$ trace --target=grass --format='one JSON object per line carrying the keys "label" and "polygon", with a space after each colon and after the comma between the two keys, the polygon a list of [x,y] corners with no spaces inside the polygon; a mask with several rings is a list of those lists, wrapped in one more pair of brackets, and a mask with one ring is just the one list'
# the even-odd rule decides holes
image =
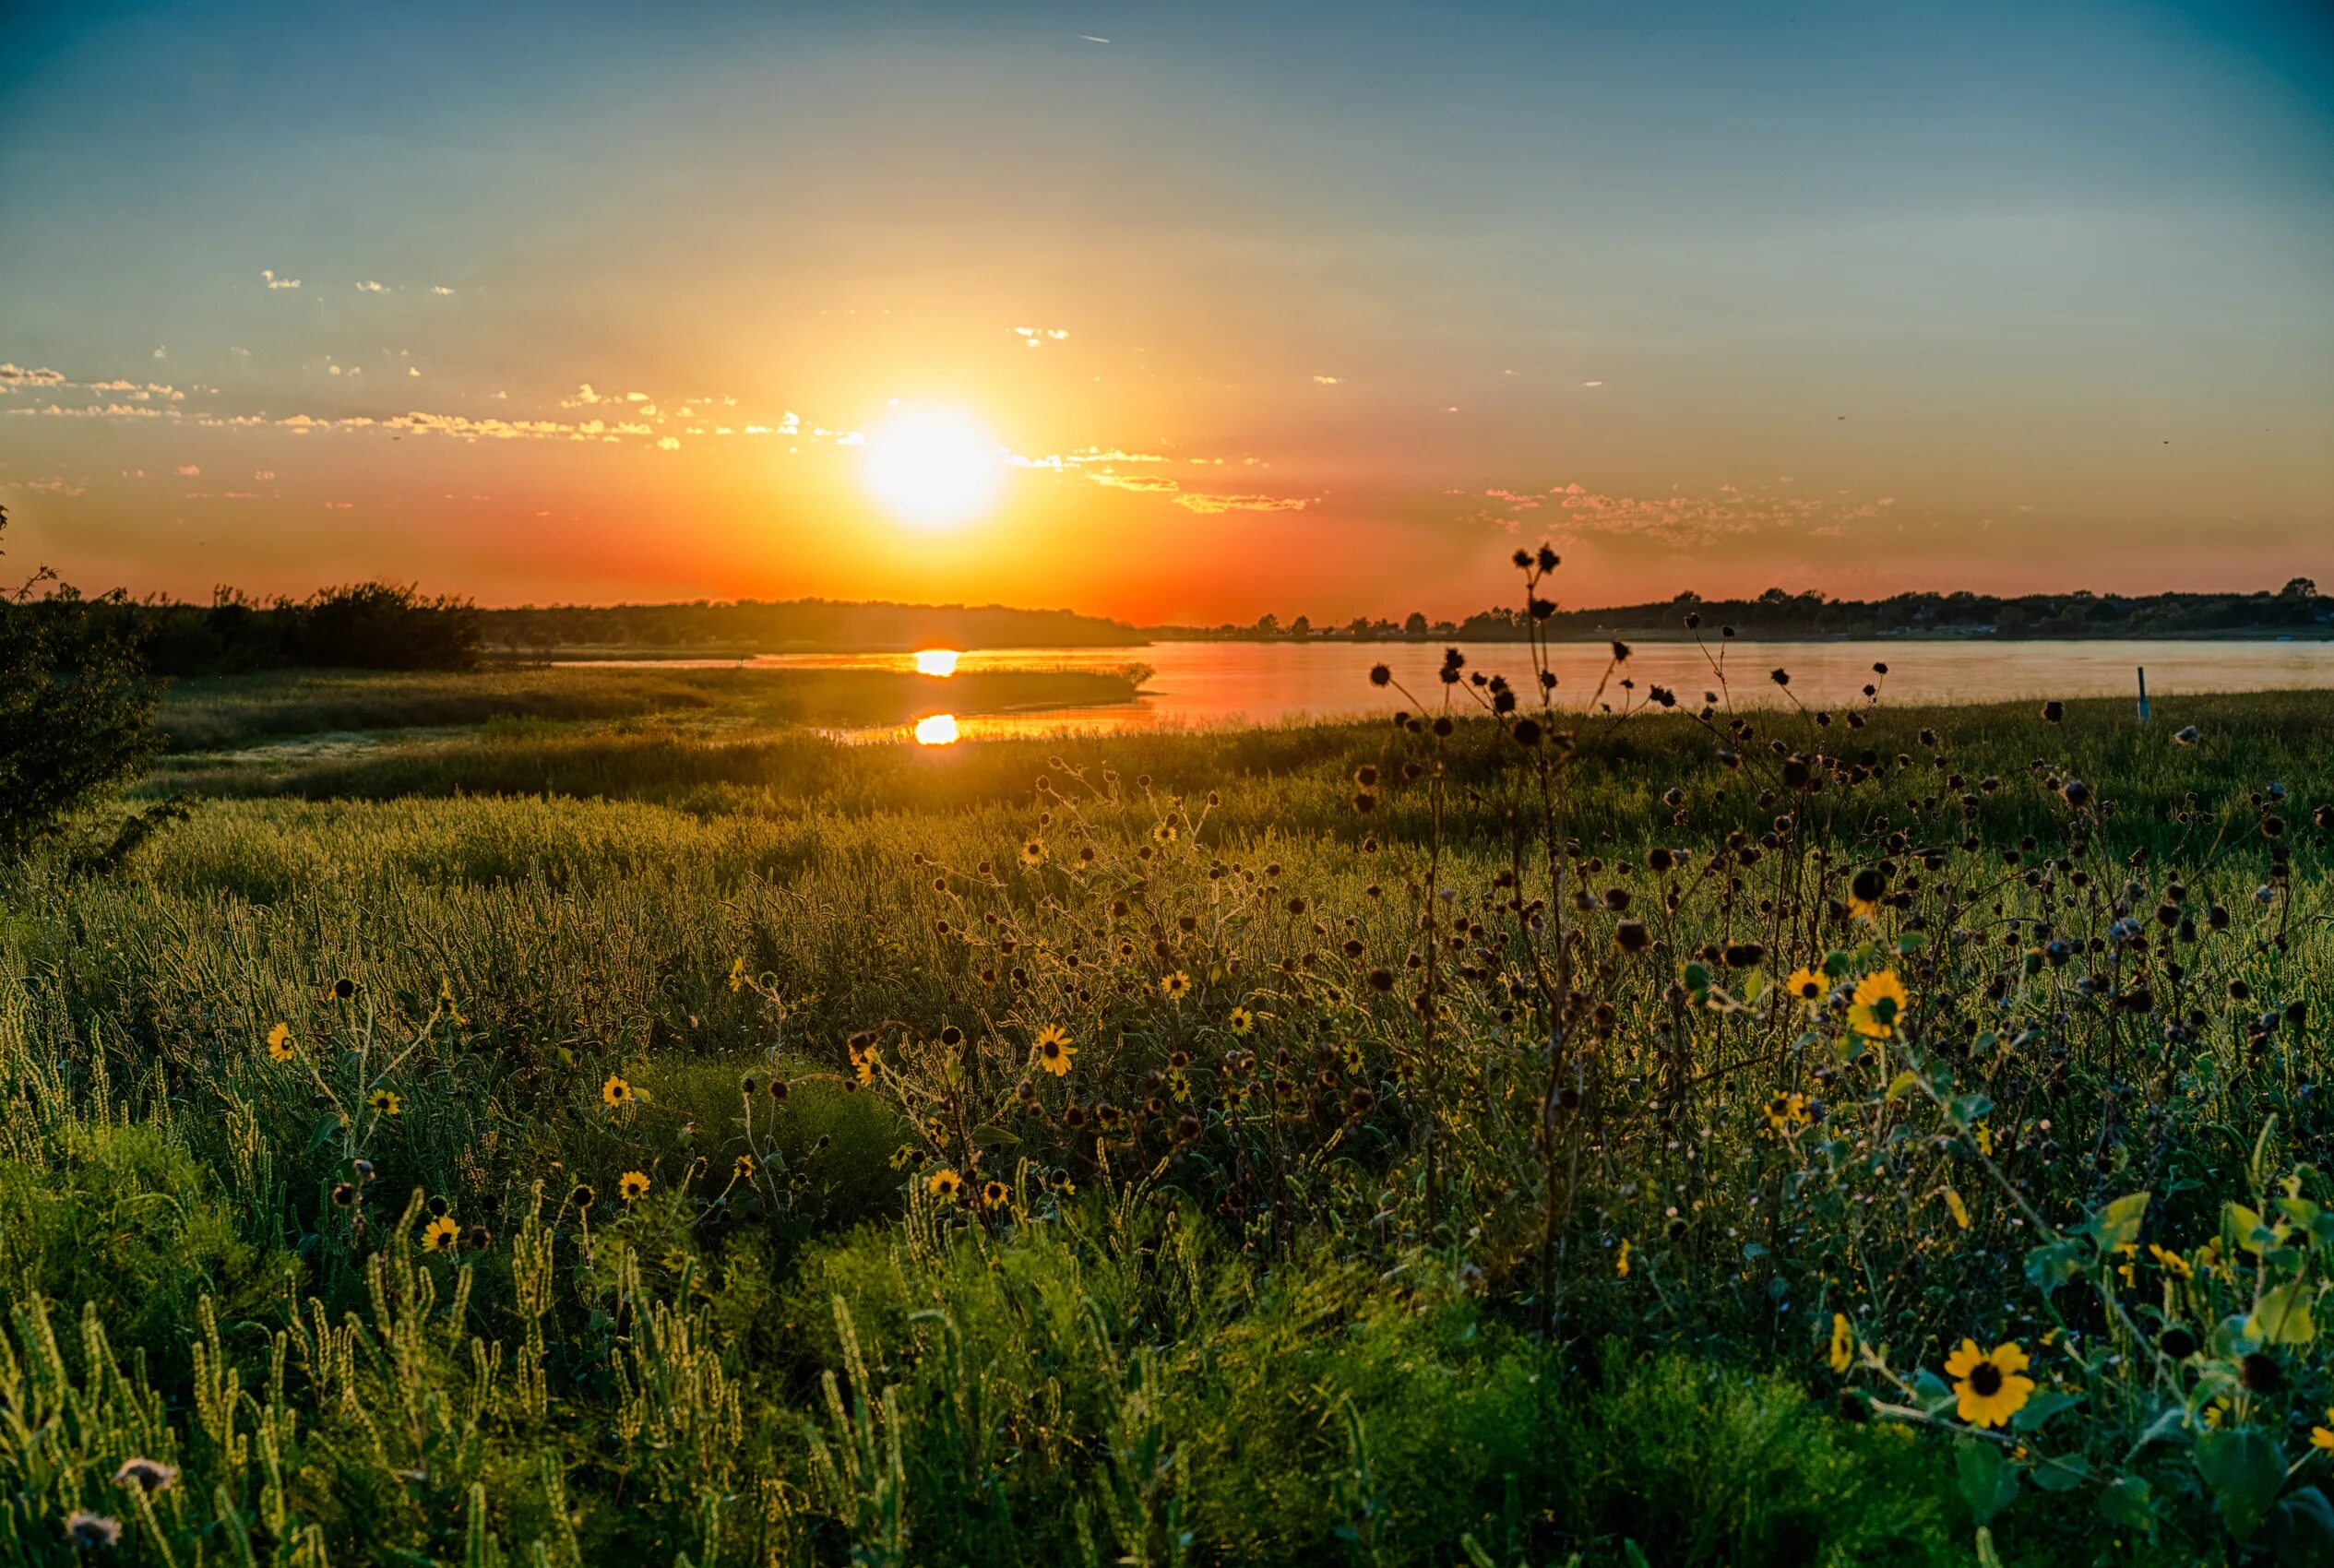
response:
{"label": "grass", "polygon": [[900,724],[945,707],[964,714],[1131,701],[1139,681],[1125,672],[1046,671],[969,672],[943,683],[911,674],[877,671],[725,669],[594,669],[556,667],[470,673],[430,673],[387,676],[367,672],[304,671],[190,679],[173,685],[158,721],[165,746],[173,754],[230,751],[272,739],[325,733],[481,725],[492,720],[569,721],[661,718],[673,722],[730,726]]}
{"label": "grass", "polygon": [[[173,697],[180,748],[142,789],[201,797],[113,863],[58,851],[10,873],[0,932],[0,1554],[26,1562],[1140,1562],[1597,1563],[2301,1560],[2334,1535],[2312,1431],[2334,1391],[2311,1306],[2327,1276],[2325,1018],[2331,1004],[2325,695],[2175,699],[2143,729],[2121,704],[1845,714],[1565,719],[1571,747],[1521,745],[1506,719],[904,748],[840,744],[779,726],[810,705],[764,672],[649,671],[217,683]],[[2037,1384],[2006,1427],[1971,1425],[1945,1360],[1963,1338],[2025,1350]],[[255,740],[364,727],[478,726],[342,752],[231,753]],[[65,1530],[77,1510],[121,1527],[86,1555]],[[1854,998],[1887,974],[1906,997],[1882,1022]],[[176,1467],[159,1491],[114,1479],[133,1456]],[[1035,1053],[1048,1025],[1073,1038],[1065,1075]],[[896,702],[875,684],[819,701]]]}

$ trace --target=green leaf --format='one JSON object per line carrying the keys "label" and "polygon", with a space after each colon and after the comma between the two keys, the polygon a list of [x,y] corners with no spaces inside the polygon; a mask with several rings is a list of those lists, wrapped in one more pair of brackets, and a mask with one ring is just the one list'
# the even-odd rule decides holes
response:
{"label": "green leaf", "polygon": [[1898,936],[1897,946],[1900,955],[1911,956],[1923,950],[1928,944],[1926,933],[1917,931],[1906,931]]}
{"label": "green leaf", "polygon": [[2026,1254],[2025,1276],[2036,1289],[2047,1295],[2060,1286],[2075,1279],[2082,1274],[2086,1261],[2085,1251],[2078,1242],[2056,1242],[2036,1247]]}
{"label": "green leaf", "polygon": [[2258,1254],[2269,1244],[2269,1234],[2264,1226],[2259,1213],[2246,1206],[2228,1202],[2223,1208],[2224,1233],[2233,1244],[2246,1251]]}
{"label": "green leaf", "polygon": [[1899,1072],[1892,1081],[1884,1098],[1884,1103],[1891,1103],[1903,1093],[1919,1086],[1920,1078],[1913,1073],[1908,1070]]}
{"label": "green leaf", "polygon": [[2197,1454],[2197,1469],[2216,1498],[2224,1525],[2241,1545],[2257,1532],[2285,1484],[2285,1461],[2277,1444],[2258,1430],[2239,1427],[2206,1432],[2199,1438]]}
{"label": "green leaf", "polygon": [[2278,1563],[2323,1564],[2334,1560],[2334,1506],[2317,1487],[2304,1487],[2280,1502],[2270,1518],[2269,1535],[2274,1559]]}
{"label": "green leaf", "polygon": [[2053,1391],[2035,1395],[2011,1418],[2010,1424],[2015,1431],[2023,1433],[2038,1431],[2055,1415],[2080,1403],[2080,1396]]}
{"label": "green leaf", "polygon": [[2114,1200],[2090,1217],[2083,1229],[2095,1239],[2102,1253],[2112,1253],[2137,1242],[2150,1196],[2143,1191]]}
{"label": "green leaf", "polygon": [[2101,1499],[2101,1513],[2110,1523],[2132,1529],[2149,1529],[2154,1524],[2153,1501],[2148,1482],[2137,1475],[2117,1478],[2103,1489]]}
{"label": "green leaf", "polygon": [[1697,992],[1707,991],[1711,983],[1712,972],[1706,963],[1697,960],[1685,964],[1683,972],[1683,982],[1689,991]]}
{"label": "green leaf", "polygon": [[1742,977],[1738,988],[1740,999],[1745,1004],[1755,1003],[1765,991],[1768,983],[1767,977],[1763,969],[1754,968]]}
{"label": "green leaf", "polygon": [[1972,1441],[1962,1443],[1956,1453],[1956,1472],[1960,1491],[1977,1524],[1983,1526],[2016,1499],[2018,1489],[2017,1469],[2006,1460],[2000,1449],[1991,1443]]}
{"label": "green leaf", "polygon": [[974,1130],[971,1139],[975,1145],[984,1146],[1017,1146],[1021,1141],[1017,1135],[1000,1127],[983,1126]]}
{"label": "green leaf", "polygon": [[2271,1289],[2262,1295],[2247,1324],[2247,1333],[2269,1344],[2307,1345],[2315,1339],[2315,1327],[2312,1309],[2315,1291],[2298,1280]]}
{"label": "green leaf", "polygon": [[1973,1093],[1957,1097],[1949,1103],[1949,1112],[1954,1121],[1961,1126],[1970,1126],[1986,1118],[1994,1108],[1990,1098],[1981,1093]]}
{"label": "green leaf", "polygon": [[2036,1485],[2046,1491],[2062,1492],[2071,1491],[2090,1478],[2088,1460],[2079,1452],[2033,1462],[2031,1473]]}

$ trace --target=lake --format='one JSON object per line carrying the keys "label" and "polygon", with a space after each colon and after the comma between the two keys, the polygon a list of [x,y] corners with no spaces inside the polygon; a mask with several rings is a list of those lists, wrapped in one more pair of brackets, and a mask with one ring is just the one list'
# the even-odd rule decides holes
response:
{"label": "lake", "polygon": [[[2151,698],[2191,693],[2334,686],[2334,641],[1995,641],[1909,640],[1711,643],[1637,643],[1603,700],[1641,702],[1649,685],[1667,685],[1687,705],[1721,689],[1736,706],[1768,706],[1789,700],[1768,677],[1776,667],[1790,671],[1790,694],[1810,707],[1840,709],[1863,702],[1865,683],[1878,685],[1883,702],[1904,704],[2137,695],[2137,670],[2145,667]],[[767,655],[743,663],[751,668],[941,669],[1116,669],[1137,661],[1155,669],[1138,701],[1107,707],[959,718],[954,727],[927,726],[928,742],[1072,730],[1125,731],[1384,714],[1409,705],[1398,693],[1371,687],[1367,671],[1381,661],[1423,703],[1439,702],[1442,644],[1166,642],[1138,647],[982,649],[959,652],[953,660],[909,653]],[[1605,644],[1564,643],[1550,649],[1560,704],[1577,710],[1589,704],[1611,661]],[[1518,643],[1459,644],[1471,670],[1506,674],[1521,688],[1530,686],[1529,650]],[[935,715],[947,713],[946,675],[933,675]],[[661,664],[735,664],[736,660],[683,660]],[[1624,678],[1636,681],[1634,693],[1616,686]]]}

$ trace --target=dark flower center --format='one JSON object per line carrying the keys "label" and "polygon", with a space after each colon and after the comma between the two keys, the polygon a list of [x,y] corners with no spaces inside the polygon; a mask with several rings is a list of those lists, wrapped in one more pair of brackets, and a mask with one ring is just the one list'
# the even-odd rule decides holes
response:
{"label": "dark flower center", "polygon": [[1970,1372],[1968,1381],[1972,1391],[1982,1397],[1992,1397],[2001,1391],[2004,1380],[2001,1371],[1990,1360],[1982,1361]]}

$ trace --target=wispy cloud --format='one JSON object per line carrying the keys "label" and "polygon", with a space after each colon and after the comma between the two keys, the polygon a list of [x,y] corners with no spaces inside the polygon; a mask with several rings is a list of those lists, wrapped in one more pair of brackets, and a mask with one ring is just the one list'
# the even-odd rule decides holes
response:
{"label": "wispy cloud", "polygon": [[280,276],[271,268],[263,268],[261,275],[268,290],[299,290],[302,286],[302,279]]}
{"label": "wispy cloud", "polygon": [[51,368],[29,368],[10,362],[0,362],[0,388],[7,388],[19,385],[36,386],[51,386],[62,385],[65,379],[62,374]]}
{"label": "wispy cloud", "polygon": [[1316,385],[1324,386],[1337,386],[1342,384],[1343,378],[1336,375],[1323,374],[1314,374],[1311,379]]}
{"label": "wispy cloud", "polygon": [[388,286],[376,280],[365,279],[356,281],[353,286],[358,291],[375,293],[388,292]]}
{"label": "wispy cloud", "polygon": [[431,285],[430,291],[433,295],[441,296],[449,296],[457,292],[453,288],[443,285]]}
{"label": "wispy cloud", "polygon": [[1044,327],[1017,327],[1012,329],[1013,333],[1022,339],[1026,347],[1033,349],[1040,348],[1050,342],[1058,342],[1066,339],[1071,335],[1067,329]]}

